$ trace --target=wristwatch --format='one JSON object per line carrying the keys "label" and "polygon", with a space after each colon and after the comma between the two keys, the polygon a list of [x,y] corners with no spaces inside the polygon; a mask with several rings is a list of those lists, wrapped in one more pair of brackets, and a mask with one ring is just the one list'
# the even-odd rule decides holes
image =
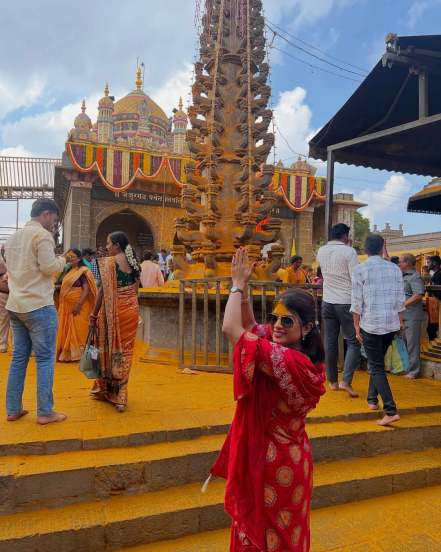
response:
{"label": "wristwatch", "polygon": [[233,286],[230,291],[230,293],[241,293],[243,296],[243,290],[240,288],[236,286]]}

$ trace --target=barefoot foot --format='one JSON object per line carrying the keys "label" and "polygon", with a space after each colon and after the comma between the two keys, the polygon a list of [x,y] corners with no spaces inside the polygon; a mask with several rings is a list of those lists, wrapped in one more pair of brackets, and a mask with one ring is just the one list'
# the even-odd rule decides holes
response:
{"label": "barefoot foot", "polygon": [[339,386],[338,382],[330,382],[329,384],[329,388],[334,391],[338,391],[339,390]]}
{"label": "barefoot foot", "polygon": [[375,411],[379,410],[379,405],[374,403],[368,403],[368,405],[369,409]]}
{"label": "barefoot foot", "polygon": [[116,410],[120,413],[124,413],[126,409],[126,406],[124,405],[116,404],[115,406]]}
{"label": "barefoot foot", "polygon": [[377,421],[377,424],[381,426],[386,426],[400,420],[400,416],[397,414],[392,416],[386,415],[380,420]]}
{"label": "barefoot foot", "polygon": [[342,390],[346,391],[349,395],[350,397],[355,398],[359,397],[359,394],[354,390],[350,384],[343,382],[342,381],[339,385],[339,389]]}
{"label": "barefoot foot", "polygon": [[47,416],[38,416],[37,419],[37,423],[41,425],[46,425],[52,423],[62,422],[66,420],[67,416],[66,415],[61,413],[54,412]]}
{"label": "barefoot foot", "polygon": [[9,422],[13,422],[18,420],[29,413],[28,412],[27,410],[22,410],[20,413],[12,415],[8,415],[7,417],[7,421]]}

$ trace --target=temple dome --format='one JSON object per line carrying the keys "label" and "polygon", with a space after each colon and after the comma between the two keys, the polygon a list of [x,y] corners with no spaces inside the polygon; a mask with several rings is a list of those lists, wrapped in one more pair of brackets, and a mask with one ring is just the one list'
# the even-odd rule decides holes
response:
{"label": "temple dome", "polygon": [[77,115],[77,116],[74,121],[74,127],[79,130],[85,130],[89,131],[90,130],[92,126],[92,122],[89,116],[85,113],[86,109],[85,100],[83,100],[81,108],[81,113]]}
{"label": "temple dome", "polygon": [[104,96],[99,100],[98,109],[100,110],[104,109],[108,109],[113,110],[114,103],[112,98],[109,95],[109,87],[107,83],[105,86],[104,92]]}
{"label": "temple dome", "polygon": [[131,92],[124,97],[115,102],[114,107],[114,115],[116,116],[124,114],[139,114],[146,110],[150,115],[162,120],[166,126],[168,123],[168,117],[159,105],[157,105],[142,89],[142,84],[141,69],[137,70],[136,89]]}

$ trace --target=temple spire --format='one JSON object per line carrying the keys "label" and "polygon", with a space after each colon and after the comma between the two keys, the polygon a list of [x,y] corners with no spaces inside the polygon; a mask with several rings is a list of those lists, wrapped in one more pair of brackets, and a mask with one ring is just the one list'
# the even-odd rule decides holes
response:
{"label": "temple spire", "polygon": [[136,72],[136,78],[135,83],[137,91],[138,90],[142,90],[143,84],[142,71],[141,66],[138,66]]}
{"label": "temple spire", "polygon": [[85,100],[84,98],[82,102],[81,109],[82,113],[85,113],[86,109],[86,105]]}

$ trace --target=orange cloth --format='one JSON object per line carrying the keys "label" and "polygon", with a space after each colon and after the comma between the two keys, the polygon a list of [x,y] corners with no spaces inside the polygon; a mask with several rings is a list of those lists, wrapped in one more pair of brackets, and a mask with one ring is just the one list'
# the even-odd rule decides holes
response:
{"label": "orange cloth", "polygon": [[141,286],[144,288],[160,287],[164,285],[164,277],[159,265],[151,261],[144,261],[141,265],[141,272],[140,276]]}
{"label": "orange cloth", "polygon": [[[97,294],[97,290],[94,278],[90,270],[83,266],[77,269],[72,269],[64,276],[60,291],[58,312],[59,316],[59,325],[57,339],[57,359],[62,362],[79,361],[86,342],[89,329],[89,317],[94,306]],[[83,287],[74,287],[74,284],[83,274],[87,280],[89,291],[88,295],[78,315],[73,315],[73,309],[78,303],[83,291]]]}
{"label": "orange cloth", "polygon": [[307,275],[305,271],[301,268],[297,269],[298,270],[293,270],[291,266],[285,269],[285,273],[283,276],[283,283],[296,284],[304,284],[308,282]]}
{"label": "orange cloth", "polygon": [[95,381],[91,394],[117,405],[126,405],[128,397],[127,390],[139,318],[138,293],[138,284],[121,287],[117,287],[116,264],[114,257],[99,259],[103,299],[98,321],[98,329],[100,356],[100,365],[103,377]]}

